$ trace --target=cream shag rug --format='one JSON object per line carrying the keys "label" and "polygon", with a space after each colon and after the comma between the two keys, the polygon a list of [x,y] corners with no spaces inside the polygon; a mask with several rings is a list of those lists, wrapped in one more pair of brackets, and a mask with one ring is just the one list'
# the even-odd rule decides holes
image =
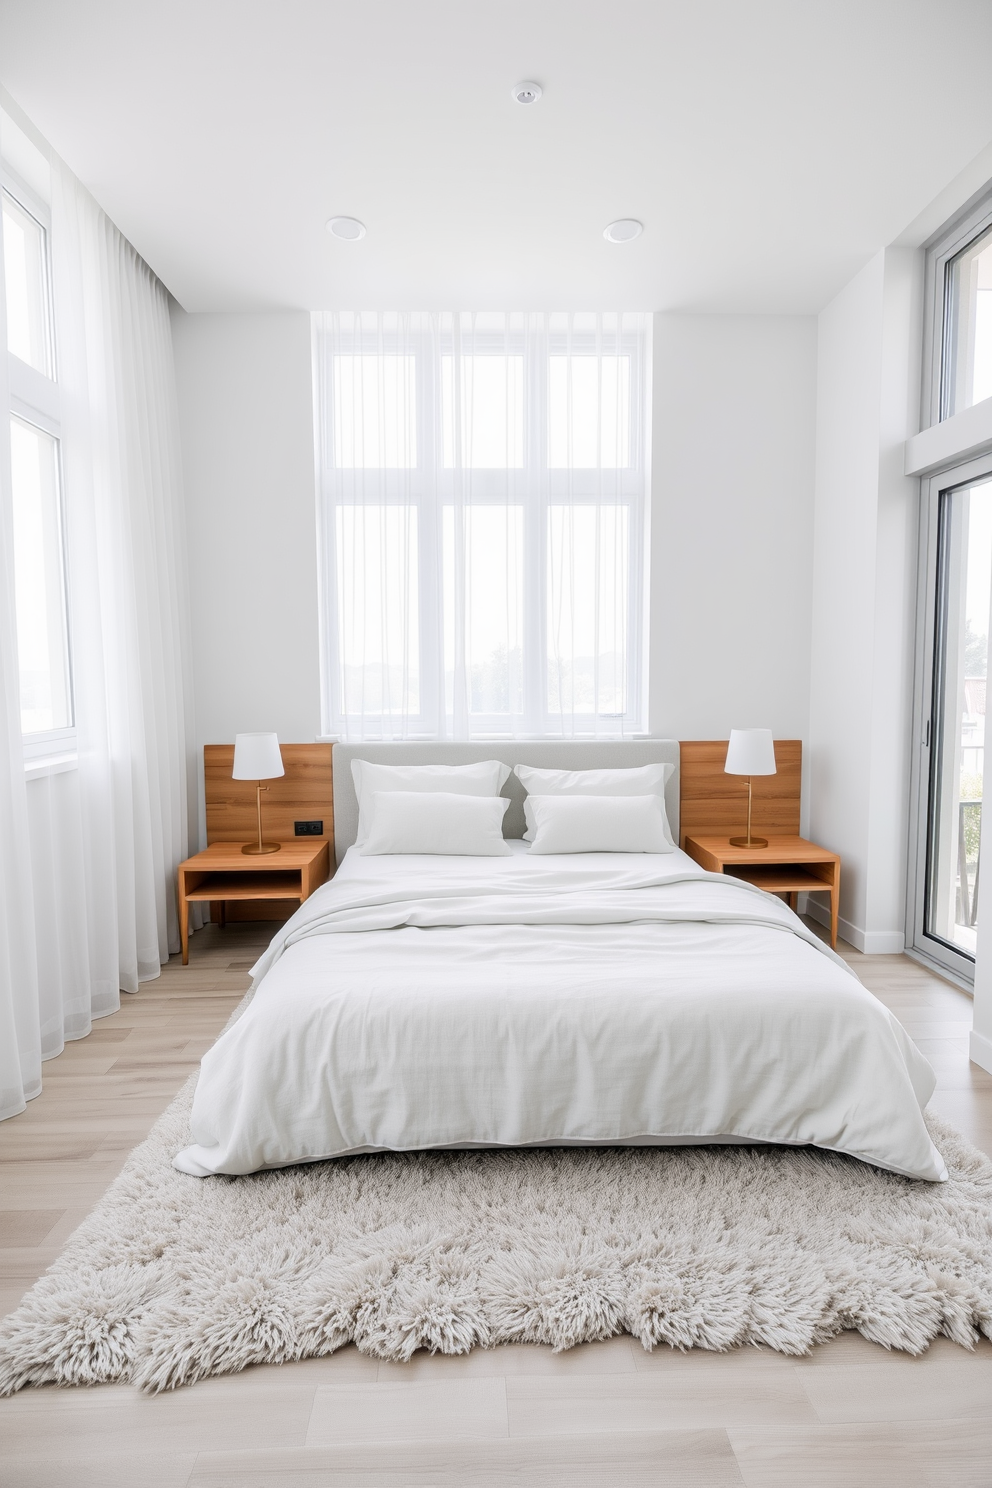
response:
{"label": "cream shag rug", "polygon": [[750,1342],[795,1355],[851,1327],[883,1345],[919,1353],[940,1332],[969,1346],[981,1331],[992,1337],[992,1162],[942,1122],[931,1126],[953,1176],[943,1186],[901,1179],[849,1159],[807,1149],[747,1148],[560,1150],[366,1156],[240,1177],[200,1180],[175,1171],[170,1157],[187,1143],[192,1080],[155,1127],[57,1261],[0,1328],[0,1392],[9,1393],[27,1384],[132,1381],[151,1393],[254,1364],[328,1354],[352,1340],[370,1356],[405,1361],[419,1348],[452,1353],[509,1342],[547,1343],[558,1349],[628,1331],[649,1350],[658,1344],[724,1350]]}

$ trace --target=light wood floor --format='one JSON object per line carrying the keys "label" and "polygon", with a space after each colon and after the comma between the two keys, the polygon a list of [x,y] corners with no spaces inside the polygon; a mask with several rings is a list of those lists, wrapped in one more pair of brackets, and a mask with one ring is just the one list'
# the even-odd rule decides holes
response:
{"label": "light wood floor", "polygon": [[[350,1348],[328,1359],[253,1370],[148,1400],[129,1387],[28,1390],[0,1404],[0,1486],[8,1488],[377,1488],[563,1485],[580,1488],[676,1485],[695,1488],[988,1488],[992,1483],[992,1346],[985,1343],[972,1355],[941,1339],[919,1360],[888,1353],[848,1333],[800,1361],[753,1349],[727,1354],[646,1352],[626,1337],[555,1356],[548,1349],[514,1346],[459,1358],[419,1357],[407,1366],[379,1364]],[[188,1075],[241,996],[267,927],[232,926],[195,935],[187,970],[174,958],[163,974],[45,1068],[45,1090],[23,1115],[0,1125],[0,1312],[8,1311],[53,1258]],[[969,998],[899,955],[868,958],[841,947],[868,986],[900,1017],[939,1073],[936,1107],[992,1154],[992,1078],[968,1063]]]}

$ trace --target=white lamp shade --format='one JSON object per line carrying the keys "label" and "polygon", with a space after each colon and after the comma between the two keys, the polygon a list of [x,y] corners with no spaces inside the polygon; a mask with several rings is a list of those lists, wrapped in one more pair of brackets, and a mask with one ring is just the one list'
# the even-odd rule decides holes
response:
{"label": "white lamp shade", "polygon": [[238,733],[235,738],[235,748],[232,778],[239,779],[259,780],[283,776],[285,772],[276,733],[271,732]]}
{"label": "white lamp shade", "polygon": [[731,730],[725,765],[725,773],[750,776],[776,774],[776,768],[773,735],[771,729]]}

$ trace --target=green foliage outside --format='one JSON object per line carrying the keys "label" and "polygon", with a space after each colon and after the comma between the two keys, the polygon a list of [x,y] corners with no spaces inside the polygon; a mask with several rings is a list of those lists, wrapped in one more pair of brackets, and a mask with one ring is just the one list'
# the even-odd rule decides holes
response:
{"label": "green foliage outside", "polygon": [[963,830],[967,859],[969,863],[977,861],[978,856],[981,820],[981,803],[983,791],[983,778],[981,774],[962,774],[960,781],[960,800],[965,801],[973,801],[977,804],[972,807],[966,807],[963,812]]}
{"label": "green foliage outside", "polygon": [[984,678],[987,673],[987,661],[988,643],[986,635],[974,631],[969,620],[966,620],[964,641],[965,663],[965,676],[969,678]]}

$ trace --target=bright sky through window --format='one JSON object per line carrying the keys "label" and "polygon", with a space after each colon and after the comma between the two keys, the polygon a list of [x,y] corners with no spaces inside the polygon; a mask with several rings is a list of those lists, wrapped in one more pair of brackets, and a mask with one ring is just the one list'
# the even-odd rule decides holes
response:
{"label": "bright sky through window", "polygon": [[627,507],[575,506],[552,506],[548,514],[547,647],[548,687],[553,706],[572,711],[621,716],[625,712],[626,636],[628,620],[628,516]]}
{"label": "bright sky through window", "polygon": [[585,469],[614,469],[627,467],[630,462],[630,363],[628,357],[582,355],[578,356],[553,356],[549,360],[549,466],[556,468]]}
{"label": "bright sky through window", "polygon": [[968,515],[967,524],[968,539],[967,548],[966,617],[969,627],[976,636],[986,635],[989,623],[990,587],[992,580],[992,486],[987,484],[974,487],[967,494]]}
{"label": "bright sky through window", "polygon": [[992,232],[987,232],[955,257],[948,265],[946,337],[944,359],[944,395],[946,402],[945,418],[992,396]]}
{"label": "bright sky through window", "polygon": [[976,298],[976,321],[973,400],[978,402],[992,396],[992,246],[982,256],[983,278],[987,278],[987,283],[980,282]]}
{"label": "bright sky through window", "polygon": [[[473,469],[515,469],[523,466],[524,414],[524,364],[522,356],[488,355],[470,355],[461,357],[441,356],[442,417],[445,468],[452,469],[457,465]],[[455,408],[460,408],[460,417],[456,417]]]}
{"label": "bright sky through window", "polygon": [[338,469],[409,469],[417,465],[415,362],[412,356],[376,355],[335,356],[334,363],[335,458]]}
{"label": "bright sky through window", "polygon": [[337,509],[338,598],[341,687],[351,710],[398,715],[419,711],[418,562],[418,527],[416,510],[403,506],[342,506]]}
{"label": "bright sky through window", "polygon": [[51,375],[49,344],[45,263],[45,229],[9,195],[3,193],[3,235],[8,351],[47,377]]}
{"label": "bright sky through window", "polygon": [[15,593],[23,734],[29,735],[68,727],[72,723],[65,621],[57,441],[42,430],[13,417],[11,433]]}
{"label": "bright sky through window", "polygon": [[445,686],[449,711],[455,711],[455,677],[467,678],[465,706],[470,714],[506,716],[523,712],[523,657],[524,513],[521,505],[477,505],[458,509],[446,505],[443,513]]}

